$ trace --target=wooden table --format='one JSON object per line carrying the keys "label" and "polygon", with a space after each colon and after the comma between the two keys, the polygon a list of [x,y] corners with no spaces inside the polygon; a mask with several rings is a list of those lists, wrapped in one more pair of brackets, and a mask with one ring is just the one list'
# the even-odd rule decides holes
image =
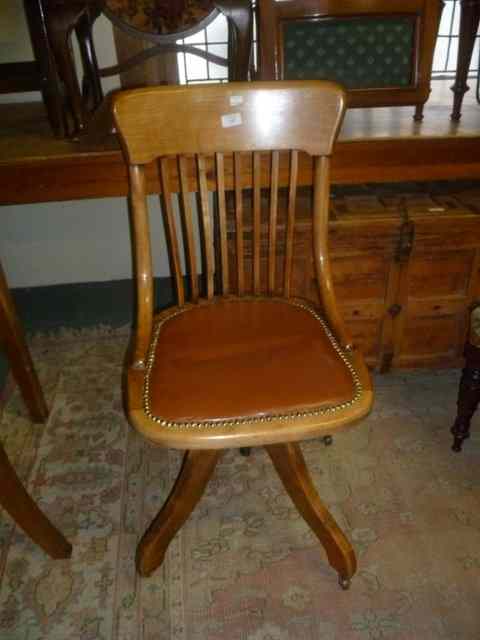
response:
{"label": "wooden table", "polygon": [[[333,159],[332,178],[334,183],[392,182],[471,179],[480,179],[480,108],[469,93],[465,98],[462,119],[457,123],[450,120],[451,94],[448,81],[435,81],[433,85],[432,95],[426,106],[424,122],[414,123],[410,107],[352,110],[348,112]],[[87,138],[79,143],[52,138],[41,104],[27,105],[0,105],[0,204],[15,204],[127,195],[127,175],[116,139],[112,136],[96,137],[94,142]],[[149,177],[149,188],[152,192],[159,187],[156,173],[153,167]]]}

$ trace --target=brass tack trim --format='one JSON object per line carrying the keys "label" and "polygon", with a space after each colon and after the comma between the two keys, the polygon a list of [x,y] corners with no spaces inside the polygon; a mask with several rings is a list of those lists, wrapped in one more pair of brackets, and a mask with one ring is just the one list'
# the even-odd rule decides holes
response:
{"label": "brass tack trim", "polygon": [[274,420],[293,420],[330,414],[347,408],[358,402],[363,392],[363,388],[357,372],[344,351],[340,346],[323,318],[311,307],[303,301],[274,298],[265,299],[245,296],[239,300],[243,302],[249,300],[260,301],[265,300],[271,302],[286,303],[309,312],[321,325],[334,350],[343,362],[352,377],[354,392],[352,399],[338,404],[326,407],[320,407],[303,411],[295,411],[279,414],[269,414],[261,416],[246,418],[231,418],[220,421],[207,420],[203,421],[170,421],[153,414],[150,403],[150,377],[155,359],[155,354],[159,336],[162,326],[169,320],[198,306],[194,305],[189,305],[181,308],[158,320],[154,328],[153,339],[150,346],[147,358],[147,367],[143,390],[143,405],[144,411],[148,418],[162,427],[170,429],[204,429],[234,427],[240,425],[262,423],[266,421],[270,422]]}

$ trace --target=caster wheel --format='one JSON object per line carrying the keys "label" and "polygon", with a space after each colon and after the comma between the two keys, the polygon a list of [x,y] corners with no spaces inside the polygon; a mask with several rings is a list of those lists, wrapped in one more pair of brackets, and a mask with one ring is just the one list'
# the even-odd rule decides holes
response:
{"label": "caster wheel", "polygon": [[343,590],[347,590],[350,588],[351,582],[349,578],[344,578],[341,576],[339,576],[339,584],[342,589]]}
{"label": "caster wheel", "polygon": [[329,446],[332,445],[333,441],[333,437],[330,435],[328,435],[323,437],[323,442],[325,446]]}

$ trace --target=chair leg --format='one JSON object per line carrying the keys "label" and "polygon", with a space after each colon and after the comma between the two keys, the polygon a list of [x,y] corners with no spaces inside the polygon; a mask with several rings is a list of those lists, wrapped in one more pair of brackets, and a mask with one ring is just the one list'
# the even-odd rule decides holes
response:
{"label": "chair leg", "polygon": [[88,114],[83,101],[75,69],[75,63],[71,41],[72,30],[86,10],[86,3],[82,3],[59,3],[54,11],[48,12],[47,25],[50,43],[59,74],[65,87],[73,121],[73,127],[72,136],[76,136],[87,127]]}
{"label": "chair leg", "polygon": [[461,109],[464,95],[469,89],[467,82],[468,74],[480,19],[480,8],[477,1],[469,1],[463,0],[460,4],[460,22],[458,44],[457,66],[454,85],[451,88],[454,94],[453,110],[450,118],[455,121],[459,121],[461,116]]}
{"label": "chair leg", "polygon": [[423,116],[424,104],[417,104],[415,108],[415,110],[413,118],[416,122],[420,122],[423,120]]}
{"label": "chair leg", "polygon": [[33,541],[54,559],[67,558],[71,556],[72,548],[70,544],[64,537],[51,523],[38,507],[24,488],[10,462],[2,445],[0,443],[0,504]]}
{"label": "chair leg", "polygon": [[330,565],[338,572],[340,584],[345,590],[349,587],[351,578],[356,570],[356,559],[354,551],[350,543],[320,499],[309,474],[299,445],[295,443],[271,445],[265,447],[289,495],[302,516],[321,542],[326,552]]}
{"label": "chair leg", "polygon": [[159,513],[152,522],[139,544],[137,550],[136,563],[138,572],[143,576],[150,576],[162,563],[167,549],[172,539],[187,519],[200,499],[220,457],[222,450],[190,450],[185,453],[182,467],[171,492]]}
{"label": "chair leg", "polygon": [[[456,452],[461,451],[464,440],[469,438],[470,434],[470,422],[478,406],[480,399],[480,367],[469,361],[467,355],[466,365],[462,372],[461,379],[459,385],[457,405],[457,414],[456,419],[451,431],[454,436],[454,442],[451,449]],[[470,347],[471,351],[475,347]]]}

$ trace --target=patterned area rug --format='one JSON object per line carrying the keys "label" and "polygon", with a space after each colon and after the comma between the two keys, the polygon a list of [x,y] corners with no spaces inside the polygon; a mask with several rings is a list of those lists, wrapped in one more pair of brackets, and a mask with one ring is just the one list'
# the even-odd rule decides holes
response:
{"label": "patterned area rug", "polygon": [[52,561],[16,528],[5,513],[0,513],[0,637],[4,640],[377,640],[472,640],[480,638],[480,426],[478,422],[462,454],[451,453],[449,428],[454,417],[458,371],[398,374],[376,377],[376,408],[363,425],[335,437],[333,445],[327,448],[319,441],[302,446],[319,492],[355,546],[360,567],[349,591],[342,591],[324,553],[291,504],[263,451],[255,449],[249,459],[233,451],[225,453],[201,503],[173,542],[161,569],[151,579],[139,579],[133,567],[137,540],[166,497],[180,465],[180,454],[146,446],[125,423],[120,392],[121,368],[128,332],[100,332],[35,340],[31,349],[52,410],[48,425],[31,425],[17,391],[12,393],[3,411],[0,434],[14,465],[45,512],[75,545],[72,560]]}

